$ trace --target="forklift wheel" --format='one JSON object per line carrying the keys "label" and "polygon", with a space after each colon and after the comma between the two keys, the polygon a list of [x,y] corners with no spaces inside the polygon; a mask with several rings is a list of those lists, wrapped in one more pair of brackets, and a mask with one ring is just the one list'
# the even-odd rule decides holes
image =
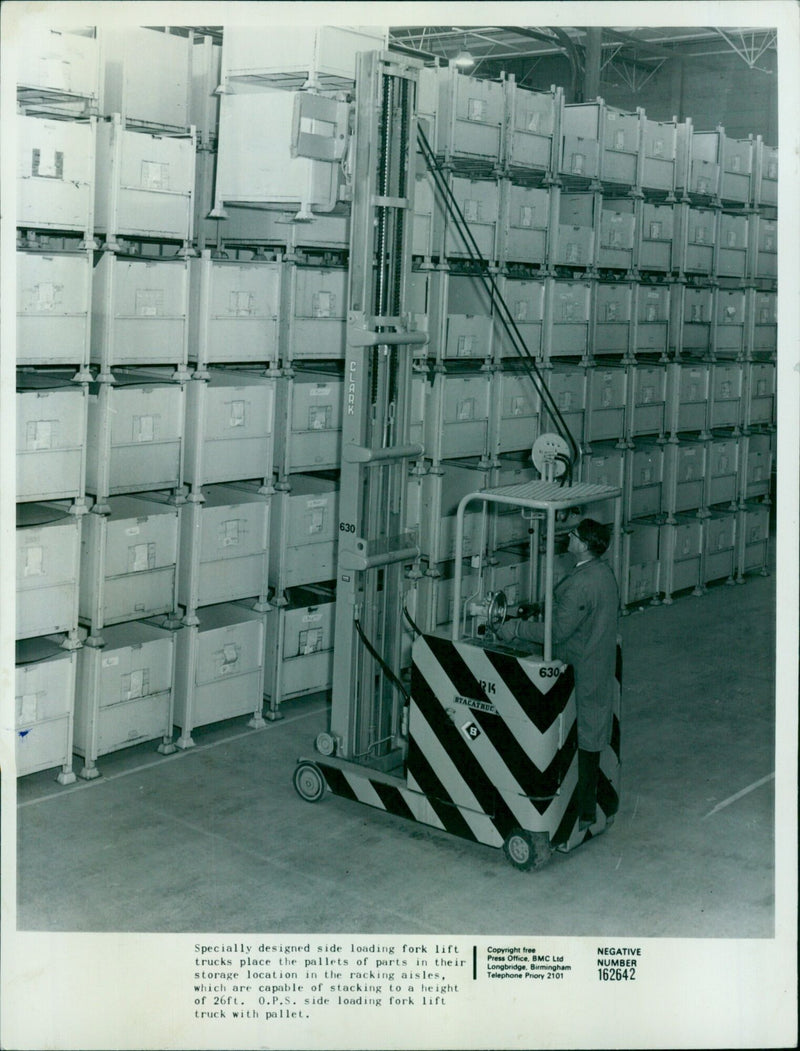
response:
{"label": "forklift wheel", "polygon": [[302,799],[308,802],[317,802],[322,799],[326,788],[324,777],[315,763],[304,761],[298,764],[294,772],[293,783],[296,790]]}
{"label": "forklift wheel", "polygon": [[516,827],[506,839],[503,848],[506,857],[511,864],[518,869],[523,871],[541,869],[550,859],[552,852],[547,833],[532,833]]}

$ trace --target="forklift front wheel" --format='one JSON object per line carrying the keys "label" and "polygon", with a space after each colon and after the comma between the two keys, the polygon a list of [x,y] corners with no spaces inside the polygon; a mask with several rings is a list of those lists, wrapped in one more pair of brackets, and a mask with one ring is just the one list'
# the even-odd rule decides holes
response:
{"label": "forklift front wheel", "polygon": [[547,834],[542,832],[534,833],[517,828],[509,834],[504,843],[503,848],[506,858],[516,868],[523,871],[542,868],[550,859],[552,851]]}
{"label": "forklift front wheel", "polygon": [[325,792],[325,780],[319,768],[312,762],[305,761],[299,763],[295,769],[293,777],[293,783],[296,790],[302,799],[308,802],[317,802],[322,799]]}

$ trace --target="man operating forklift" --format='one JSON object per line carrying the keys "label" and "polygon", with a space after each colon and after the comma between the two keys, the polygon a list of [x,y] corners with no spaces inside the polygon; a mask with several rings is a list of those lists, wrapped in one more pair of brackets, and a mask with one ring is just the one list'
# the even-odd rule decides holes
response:
{"label": "man operating forklift", "polygon": [[[577,716],[579,771],[578,778],[579,826],[582,831],[595,823],[599,765],[602,751],[611,740],[619,602],[618,588],[612,568],[602,557],[609,545],[610,529],[590,518],[584,518],[570,531],[568,551],[576,558],[575,564],[553,591],[553,644],[556,656],[573,667]],[[535,604],[520,606],[518,618],[500,626],[495,633],[504,642],[530,641],[542,643],[544,624],[531,618],[541,610]]]}

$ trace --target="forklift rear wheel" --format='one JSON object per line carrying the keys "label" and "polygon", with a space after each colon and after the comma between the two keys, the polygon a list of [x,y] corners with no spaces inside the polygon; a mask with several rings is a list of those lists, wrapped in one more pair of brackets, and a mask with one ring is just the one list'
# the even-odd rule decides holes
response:
{"label": "forklift rear wheel", "polygon": [[509,834],[504,843],[503,848],[506,858],[516,868],[523,871],[540,869],[549,861],[552,853],[547,833],[533,833],[517,828]]}
{"label": "forklift rear wheel", "polygon": [[293,777],[293,783],[296,790],[302,799],[308,802],[316,802],[323,798],[325,791],[325,780],[319,768],[313,762],[301,762],[296,767]]}

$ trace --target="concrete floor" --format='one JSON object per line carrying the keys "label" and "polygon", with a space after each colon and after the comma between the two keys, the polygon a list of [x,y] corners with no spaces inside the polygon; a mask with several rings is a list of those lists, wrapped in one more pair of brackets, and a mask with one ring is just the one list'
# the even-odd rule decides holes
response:
{"label": "concrete floor", "polygon": [[[715,586],[702,598],[687,597],[624,618],[623,771],[621,808],[613,829],[568,855],[559,854],[539,873],[518,873],[495,851],[332,796],[313,806],[298,798],[290,781],[297,756],[312,754],[312,741],[327,724],[324,697],[285,705],[286,719],[253,732],[239,719],[195,733],[198,748],[162,758],[147,744],[100,760],[103,779],[59,789],[51,771],[21,779],[18,785],[18,928],[57,931],[442,933],[769,938],[773,935],[774,691],[774,579],[755,576],[742,587]],[[712,813],[714,807],[764,778],[764,783]]]}

